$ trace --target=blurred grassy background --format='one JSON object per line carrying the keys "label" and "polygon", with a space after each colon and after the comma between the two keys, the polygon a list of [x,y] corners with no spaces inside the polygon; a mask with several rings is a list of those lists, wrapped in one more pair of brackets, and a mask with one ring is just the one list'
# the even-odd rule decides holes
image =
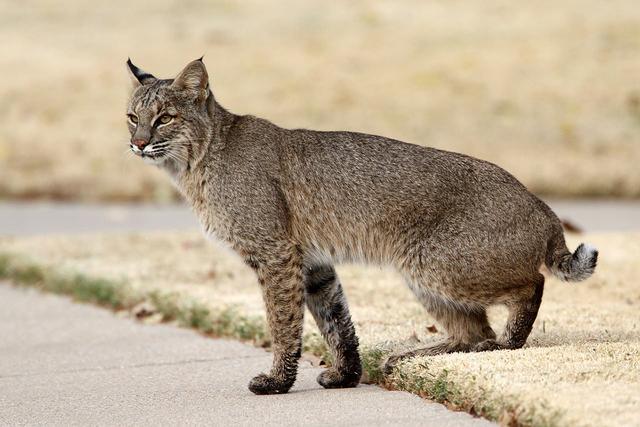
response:
{"label": "blurred grassy background", "polygon": [[469,154],[495,162],[515,174],[534,191],[545,196],[640,197],[640,9],[636,0],[488,1],[379,1],[321,2],[293,0],[275,1],[104,1],[0,0],[0,100],[0,196],[7,198],[46,198],[92,200],[173,200],[176,196],[167,178],[128,154],[124,112],[130,83],[123,64],[129,55],[138,65],[160,77],[173,77],[187,62],[204,54],[216,98],[231,111],[262,116],[282,126],[362,131]]}

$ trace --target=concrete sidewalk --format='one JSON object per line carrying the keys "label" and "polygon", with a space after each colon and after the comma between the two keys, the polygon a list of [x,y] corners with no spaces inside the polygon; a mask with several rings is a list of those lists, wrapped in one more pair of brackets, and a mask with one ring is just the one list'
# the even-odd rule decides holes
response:
{"label": "concrete sidewalk", "polygon": [[265,351],[233,341],[206,339],[191,331],[167,325],[144,325],[129,319],[119,318],[109,311],[90,306],[72,303],[68,299],[0,283],[0,299],[3,307],[0,313],[0,425],[135,425],[150,424],[173,425],[196,424],[219,425],[410,425],[433,426],[487,426],[492,424],[464,413],[451,412],[441,405],[429,402],[409,393],[387,391],[375,386],[362,385],[355,389],[324,390],[314,381],[320,370],[303,362],[295,388],[288,395],[270,396],[255,396],[246,389],[249,378],[270,366],[271,356]]}

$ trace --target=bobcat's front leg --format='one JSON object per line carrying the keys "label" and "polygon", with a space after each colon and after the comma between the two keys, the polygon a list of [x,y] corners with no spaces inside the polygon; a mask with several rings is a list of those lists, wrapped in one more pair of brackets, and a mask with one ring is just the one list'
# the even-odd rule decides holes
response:
{"label": "bobcat's front leg", "polygon": [[263,293],[269,327],[273,342],[273,364],[269,374],[261,374],[252,379],[248,388],[255,394],[269,394],[286,393],[292,386],[296,378],[298,363],[301,353],[304,306],[304,294],[301,256],[295,245],[284,245],[284,247],[273,251],[254,264]]}

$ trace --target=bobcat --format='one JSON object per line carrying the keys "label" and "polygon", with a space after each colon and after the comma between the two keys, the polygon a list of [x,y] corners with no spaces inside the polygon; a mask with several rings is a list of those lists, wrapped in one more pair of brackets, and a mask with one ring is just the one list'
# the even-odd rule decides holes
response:
{"label": "bobcat", "polygon": [[[285,129],[252,115],[236,115],[223,108],[212,95],[203,59],[190,62],[175,79],[159,79],[126,61],[134,84],[127,112],[131,150],[148,162],[165,169],[198,216],[206,234],[228,243],[256,273],[263,294],[273,345],[273,364],[269,374],[261,374],[250,380],[249,389],[256,394],[286,393],[295,381],[300,354],[304,306],[309,308],[336,361],[317,380],[325,388],[352,387],[358,385],[362,371],[357,338],[340,282],[333,267],[333,262],[359,262],[390,265],[396,268],[420,302],[445,330],[448,337],[429,346],[390,356],[383,367],[388,373],[400,359],[410,356],[520,348],[525,344],[540,306],[545,278],[539,270],[545,265],[555,276],[570,282],[588,278],[595,269],[598,251],[583,243],[572,253],[567,249],[560,221],[547,205],[532,194],[510,174],[495,165],[465,155],[419,146],[369,134]],[[496,304],[505,304],[510,312],[504,332],[498,339],[487,320],[486,307]]]}

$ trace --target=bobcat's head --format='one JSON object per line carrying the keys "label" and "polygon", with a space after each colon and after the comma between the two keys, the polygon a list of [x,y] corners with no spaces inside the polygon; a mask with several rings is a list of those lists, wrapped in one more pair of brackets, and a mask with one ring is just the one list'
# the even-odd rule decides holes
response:
{"label": "bobcat's head", "polygon": [[159,79],[137,67],[128,59],[127,64],[134,86],[127,110],[128,127],[131,135],[130,148],[134,153],[151,163],[177,170],[184,170],[203,150],[210,138],[212,130],[211,119],[207,110],[207,100],[211,95],[209,88],[208,75],[204,64],[200,58],[188,64],[175,79]]}

